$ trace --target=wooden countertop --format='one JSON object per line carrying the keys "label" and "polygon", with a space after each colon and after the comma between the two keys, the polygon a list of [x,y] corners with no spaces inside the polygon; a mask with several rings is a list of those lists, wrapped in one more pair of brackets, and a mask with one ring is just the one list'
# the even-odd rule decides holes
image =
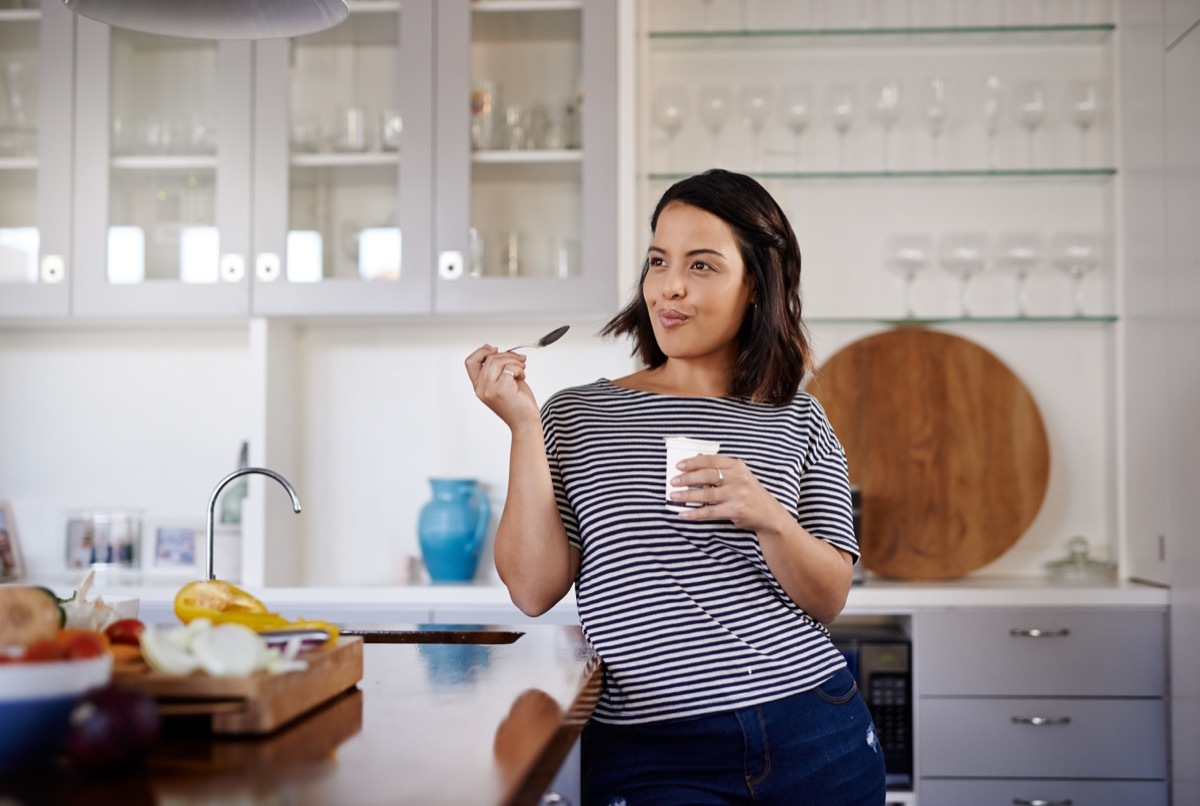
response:
{"label": "wooden countertop", "polygon": [[[363,681],[354,689],[269,737],[242,739],[213,738],[175,722],[145,765],[134,773],[101,779],[88,778],[69,770],[41,770],[0,777],[0,802],[8,795],[20,803],[129,803],[253,801],[266,797],[297,804],[536,804],[586,723],[600,690],[600,665],[576,627],[538,625],[513,629],[489,628],[487,633],[465,633],[438,627],[418,636],[452,643],[390,643],[386,633],[365,635]],[[483,639],[494,643],[460,643]]]}

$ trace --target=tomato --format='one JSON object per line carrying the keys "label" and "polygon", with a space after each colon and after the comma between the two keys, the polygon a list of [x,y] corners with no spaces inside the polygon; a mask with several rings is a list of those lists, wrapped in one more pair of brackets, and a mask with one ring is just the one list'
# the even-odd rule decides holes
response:
{"label": "tomato", "polygon": [[58,644],[56,640],[38,640],[26,647],[19,659],[22,662],[43,662],[64,660],[67,656],[65,647]]}
{"label": "tomato", "polygon": [[82,659],[98,657],[108,651],[108,640],[104,634],[94,632],[78,630],[61,630],[55,641],[65,650],[67,659]]}
{"label": "tomato", "polygon": [[138,619],[123,619],[115,622],[107,627],[104,632],[111,643],[135,646],[140,646],[140,637],[145,628],[145,624]]}

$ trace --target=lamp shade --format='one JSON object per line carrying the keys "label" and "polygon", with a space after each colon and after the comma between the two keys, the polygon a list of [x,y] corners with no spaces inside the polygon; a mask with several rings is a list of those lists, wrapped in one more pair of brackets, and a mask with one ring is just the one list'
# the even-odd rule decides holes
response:
{"label": "lamp shade", "polygon": [[170,36],[204,39],[263,39],[295,37],[328,29],[342,22],[349,15],[345,0],[62,0],[68,8],[85,17],[117,27]]}

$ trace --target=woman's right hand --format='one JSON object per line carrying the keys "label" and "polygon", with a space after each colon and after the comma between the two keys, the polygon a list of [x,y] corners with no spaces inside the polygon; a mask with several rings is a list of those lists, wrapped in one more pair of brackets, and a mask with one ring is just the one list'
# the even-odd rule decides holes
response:
{"label": "woman's right hand", "polygon": [[540,424],[540,410],[532,391],[525,381],[525,355],[511,352],[501,352],[496,348],[486,344],[470,354],[464,362],[477,396],[513,430],[530,423]]}

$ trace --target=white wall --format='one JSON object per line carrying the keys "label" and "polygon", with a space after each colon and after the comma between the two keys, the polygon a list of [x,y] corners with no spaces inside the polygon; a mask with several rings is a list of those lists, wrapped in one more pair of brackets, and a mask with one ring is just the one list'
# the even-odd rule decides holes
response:
{"label": "white wall", "polygon": [[25,561],[31,571],[52,572],[63,567],[66,511],[79,508],[141,507],[148,521],[187,520],[203,526],[212,485],[235,466],[238,449],[249,428],[247,337],[244,328],[108,329],[74,327],[62,330],[0,331],[0,498],[12,502]]}

